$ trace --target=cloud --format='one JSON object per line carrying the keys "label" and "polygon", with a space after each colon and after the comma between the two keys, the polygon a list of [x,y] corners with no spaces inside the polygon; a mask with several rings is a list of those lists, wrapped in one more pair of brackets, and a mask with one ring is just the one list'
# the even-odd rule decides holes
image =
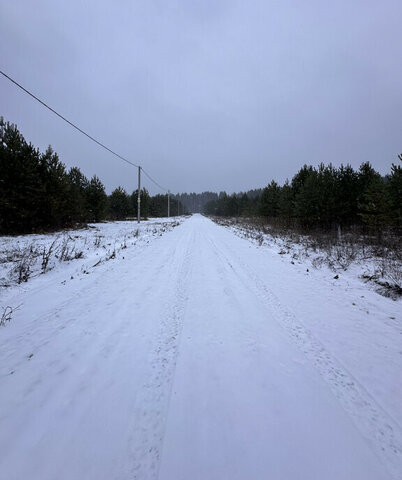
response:
{"label": "cloud", "polygon": [[[273,178],[281,182],[290,177],[305,163],[329,162],[358,164],[368,160],[384,174],[400,150],[402,66],[396,59],[402,58],[402,44],[399,40],[402,5],[396,1],[319,2],[269,1],[177,1],[61,2],[24,0],[3,3],[0,12],[0,27],[3,33],[0,51],[4,70],[94,136],[133,161],[142,165],[162,184],[174,191],[226,190],[230,192],[263,186]],[[27,139],[44,149],[50,142],[68,166],[79,165],[87,176],[98,174],[110,190],[120,184],[129,190],[135,189],[135,172],[82,137],[0,78],[2,113],[6,119],[16,123]],[[147,185],[155,194],[157,189]]]}

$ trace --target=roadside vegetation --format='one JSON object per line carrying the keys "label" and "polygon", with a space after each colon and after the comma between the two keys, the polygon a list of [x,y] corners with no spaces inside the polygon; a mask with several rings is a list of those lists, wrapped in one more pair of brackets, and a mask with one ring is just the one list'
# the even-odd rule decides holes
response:
{"label": "roadside vegetation", "polygon": [[81,267],[80,272],[86,274],[90,273],[95,267],[123,255],[126,249],[136,246],[145,245],[155,238],[161,236],[181,223],[173,219],[155,220],[143,223],[138,227],[130,221],[109,223],[91,224],[86,228],[46,234],[39,234],[15,236],[4,236],[0,238],[0,292],[5,288],[25,283],[32,279],[72,263]]}
{"label": "roadside vegetation", "polygon": [[350,232],[344,234],[341,238],[334,232],[313,231],[308,234],[299,232],[289,229],[283,229],[269,225],[261,218],[256,217],[250,218],[240,217],[236,218],[210,217],[217,223],[230,229],[233,233],[254,243],[259,246],[269,246],[275,248],[278,254],[288,258],[292,264],[303,264],[311,268],[320,268],[327,267],[332,273],[333,278],[337,279],[344,272],[353,269],[362,280],[373,285],[378,293],[396,299],[402,297],[402,253],[401,236],[390,234],[383,236],[380,243],[378,237]]}
{"label": "roadside vegetation", "polygon": [[[25,289],[25,283],[49,273],[54,275],[53,280],[60,283],[60,274],[62,279],[61,285],[78,280],[93,273],[102,265],[114,260],[123,261],[136,254],[137,250],[145,247],[153,241],[180,225],[180,220],[171,219],[153,219],[137,226],[130,221],[107,222],[89,225],[85,228],[52,233],[0,237],[0,296],[7,291],[17,287]],[[16,305],[12,302],[7,304],[2,301],[0,307],[0,327],[6,326],[12,319],[13,315],[23,304]]]}
{"label": "roadside vegetation", "polygon": [[206,204],[204,212],[214,218],[217,222],[233,228],[235,232],[260,244],[269,243],[278,245],[280,254],[289,254],[292,261],[311,258],[313,268],[326,265],[334,271],[345,270],[357,263],[365,267],[361,274],[363,280],[375,282],[380,292],[394,297],[401,296],[402,289],[402,166],[392,164],[390,173],[384,176],[375,171],[369,163],[363,163],[357,171],[348,165],[336,168],[331,165],[303,166],[290,182],[286,181],[282,186],[272,180],[259,194],[250,196],[245,193],[228,195],[224,192],[216,199]]}
{"label": "roadside vegetation", "polygon": [[264,219],[267,224],[280,228],[307,233],[318,230],[324,232],[335,230],[340,236],[344,230],[359,231],[376,235],[379,237],[391,231],[400,234],[402,226],[402,166],[392,164],[390,173],[382,177],[367,161],[356,171],[349,165],[338,167],[321,164],[316,168],[305,165],[295,175],[291,181],[286,181],[282,186],[273,180],[258,195],[249,195],[245,193],[228,195],[222,191],[217,199],[207,203],[204,208],[204,214],[222,217],[259,217]]}

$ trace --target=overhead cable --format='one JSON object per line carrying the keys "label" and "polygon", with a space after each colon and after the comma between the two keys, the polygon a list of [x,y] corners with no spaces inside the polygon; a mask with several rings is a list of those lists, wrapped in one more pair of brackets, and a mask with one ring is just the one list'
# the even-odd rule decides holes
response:
{"label": "overhead cable", "polygon": [[162,190],[167,192],[170,191],[162,186],[157,182],[145,171],[143,167],[141,167],[141,169],[143,172],[148,178],[151,181]]}
{"label": "overhead cable", "polygon": [[18,87],[37,101],[71,126],[103,148],[125,162],[135,167],[140,167],[137,165],[115,152],[99,141],[87,133],[72,122],[59,113],[21,85],[12,78],[2,71],[0,69],[0,73]]}

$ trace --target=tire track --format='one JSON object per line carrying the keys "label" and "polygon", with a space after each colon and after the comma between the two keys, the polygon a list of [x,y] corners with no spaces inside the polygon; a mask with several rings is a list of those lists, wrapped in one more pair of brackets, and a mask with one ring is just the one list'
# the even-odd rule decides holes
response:
{"label": "tire track", "polygon": [[[139,407],[135,415],[135,421],[129,443],[129,454],[134,458],[129,472],[125,472],[116,478],[131,478],[141,480],[155,480],[158,476],[167,416],[180,342],[188,295],[188,280],[191,274],[192,264],[192,258],[191,249],[194,239],[187,239],[186,252],[174,278],[175,285],[173,295],[168,305],[165,305],[164,313],[155,345],[149,357],[149,376],[141,389],[137,403]],[[170,261],[172,266],[176,263],[175,253]],[[175,252],[180,258],[182,249],[178,247]]]}
{"label": "tire track", "polygon": [[281,325],[313,365],[328,385],[342,407],[349,415],[360,432],[370,445],[378,457],[382,459],[395,479],[399,479],[402,471],[402,430],[398,423],[385,411],[365,389],[347,370],[336,357],[332,355],[304,324],[286,307],[256,273],[226,244],[221,249],[210,236],[211,243],[235,274],[255,292],[277,323]]}

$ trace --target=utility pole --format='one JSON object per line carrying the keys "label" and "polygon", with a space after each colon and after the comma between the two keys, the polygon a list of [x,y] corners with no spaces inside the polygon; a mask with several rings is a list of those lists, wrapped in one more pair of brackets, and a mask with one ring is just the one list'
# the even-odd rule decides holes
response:
{"label": "utility pole", "polygon": [[138,225],[140,222],[140,218],[141,212],[140,213],[141,196],[140,198],[141,190],[141,168],[142,167],[138,166],[138,189],[137,208],[137,217]]}
{"label": "utility pole", "polygon": [[180,216],[179,208],[180,204],[179,197],[177,200],[177,215]]}
{"label": "utility pole", "polygon": [[170,217],[170,192],[168,189],[168,217]]}

